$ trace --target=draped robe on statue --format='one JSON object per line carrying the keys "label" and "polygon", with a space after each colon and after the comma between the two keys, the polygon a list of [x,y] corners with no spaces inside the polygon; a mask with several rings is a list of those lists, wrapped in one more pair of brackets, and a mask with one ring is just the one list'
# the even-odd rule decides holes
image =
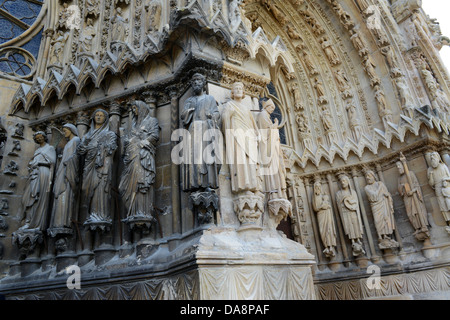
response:
{"label": "draped robe on statue", "polygon": [[232,190],[235,193],[244,192],[248,191],[253,192],[261,191],[261,179],[259,175],[258,143],[259,135],[257,124],[249,107],[241,103],[231,100],[224,107],[222,118],[226,142],[226,157],[230,170]]}
{"label": "draped robe on statue", "polygon": [[313,199],[313,208],[317,215],[317,219],[319,227],[320,234],[324,247],[336,247],[336,229],[332,211],[330,199],[328,195],[324,194],[314,194]]}
{"label": "draped robe on statue", "polygon": [[115,151],[118,147],[117,142],[117,135],[109,129],[109,118],[105,111],[106,120],[100,128],[96,129],[93,121],[90,130],[84,137],[78,148],[78,153],[85,156],[85,160],[83,173],[82,194],[82,199],[90,217],[97,220],[106,221],[110,220],[111,210],[110,211],[111,199],[111,186],[113,158]]}
{"label": "draped robe on statue", "polygon": [[75,196],[78,182],[79,158],[77,155],[77,148],[80,142],[79,137],[75,136],[65,146],[60,164],[57,171],[54,186],[54,194],[55,198],[51,220],[50,224],[50,228],[59,228],[70,227],[75,208]]}
{"label": "draped robe on statue", "polygon": [[22,199],[22,203],[26,214],[26,218],[28,222],[27,229],[36,229],[42,231],[46,230],[47,226],[47,214],[51,190],[52,176],[53,168],[56,162],[56,153],[54,147],[46,143],[44,146],[38,148],[35,152],[33,157],[29,163],[29,169],[30,173],[28,178],[28,182]]}
{"label": "draped robe on statue", "polygon": [[158,120],[149,114],[150,110],[148,106],[140,104],[139,108],[138,115],[134,117],[131,126],[129,135],[125,136],[124,147],[125,148],[124,161],[125,167],[122,174],[119,186],[119,191],[127,209],[127,217],[149,217],[153,216],[154,201],[153,196],[153,185],[155,181],[156,173],[155,157],[156,155],[156,148],[155,144],[159,141],[159,132],[160,130]]}
{"label": "draped robe on statue", "polygon": [[269,200],[276,199],[287,199],[286,188],[287,190],[286,179],[286,169],[284,163],[283,152],[281,148],[279,131],[272,121],[269,113],[264,109],[257,117],[257,122],[260,129],[261,139],[260,145],[261,173],[265,179],[265,190],[269,195]]}
{"label": "draped robe on statue", "polygon": [[362,238],[363,234],[363,228],[361,218],[358,198],[356,192],[349,188],[346,190],[341,190],[336,193],[336,200],[337,206],[342,218],[344,231],[349,239],[358,239]]}
{"label": "draped robe on statue", "polygon": [[437,168],[430,167],[428,170],[428,176],[429,182],[432,187],[435,191],[438,201],[440,209],[443,214],[446,221],[450,221],[450,172],[448,167],[442,162],[438,164]]}
{"label": "draped robe on statue", "polygon": [[371,206],[377,232],[380,239],[384,236],[389,236],[394,232],[395,226],[394,217],[393,200],[389,192],[383,182],[378,181],[366,186],[365,190]]}
{"label": "draped robe on statue", "polygon": [[[181,116],[182,123],[189,132],[190,136],[190,140],[188,145],[189,149],[184,151],[189,153],[187,160],[182,167],[182,182],[184,191],[195,191],[208,188],[214,189],[218,189],[218,179],[219,165],[218,161],[211,161],[207,163],[204,156],[205,149],[212,143],[212,136],[208,134],[208,130],[219,129],[220,113],[215,99],[209,95],[204,94],[199,96],[194,96],[188,99],[185,104]],[[220,150],[216,150],[217,154]]]}
{"label": "draped robe on statue", "polygon": [[[427,212],[423,200],[423,198],[419,183],[416,176],[413,172],[409,172],[412,184],[411,186],[408,180],[408,178],[405,173],[399,178],[398,185],[398,189],[400,194],[403,198],[405,204],[405,208],[409,219],[411,223],[416,230],[424,228],[426,229],[428,225]],[[407,194],[411,191],[418,191],[412,193],[412,195]]]}

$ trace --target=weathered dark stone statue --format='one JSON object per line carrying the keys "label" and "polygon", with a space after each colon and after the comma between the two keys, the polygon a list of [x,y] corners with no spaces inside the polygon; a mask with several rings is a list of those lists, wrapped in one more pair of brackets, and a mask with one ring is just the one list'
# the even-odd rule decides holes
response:
{"label": "weathered dark stone statue", "polygon": [[[190,140],[187,145],[187,156],[185,156],[185,162],[182,167],[182,183],[183,191],[191,193],[190,197],[196,213],[197,219],[200,224],[208,224],[214,221],[214,214],[218,208],[218,197],[214,191],[219,185],[218,175],[220,168],[220,164],[216,156],[220,157],[218,153],[211,154],[206,151],[213,144],[217,143],[216,133],[220,132],[220,114],[216,100],[211,96],[205,93],[206,80],[205,76],[197,73],[192,77],[191,84],[194,95],[187,100],[181,115],[181,119],[184,126],[189,132]],[[208,153],[211,158],[204,158]],[[220,151],[215,149],[216,152]]]}
{"label": "weathered dark stone statue", "polygon": [[195,74],[192,78],[191,84],[194,95],[187,100],[184,106],[184,109],[181,114],[181,119],[184,126],[189,132],[191,140],[189,146],[190,153],[188,163],[184,164],[182,172],[183,191],[195,191],[204,190],[208,188],[214,189],[218,189],[218,163],[214,161],[211,163],[206,163],[204,157],[204,151],[212,142],[203,140],[213,137],[208,136],[208,130],[220,129],[220,113],[215,98],[206,94],[204,90],[206,83],[206,78],[200,74]]}
{"label": "weathered dark stone statue", "polygon": [[46,230],[47,224],[47,212],[49,207],[49,203],[51,190],[52,176],[53,168],[56,162],[56,152],[53,146],[49,145],[47,135],[43,132],[36,132],[34,135],[34,140],[39,146],[30,162],[28,167],[29,171],[28,182],[22,200],[25,215],[26,223],[21,229],[36,229],[41,231]]}
{"label": "weathered dark stone statue", "polygon": [[43,231],[47,229],[49,205],[53,175],[53,169],[56,162],[56,152],[53,146],[49,145],[47,135],[43,132],[39,131],[34,134],[33,139],[39,146],[28,165],[29,173],[26,187],[22,198],[23,214],[23,226],[13,234],[13,243],[17,243],[20,249],[22,256],[26,256],[30,253],[34,252],[36,245],[42,243],[43,239]]}
{"label": "weathered dark stone statue", "polygon": [[75,212],[76,195],[78,188],[77,184],[79,183],[78,175],[79,169],[79,158],[77,154],[77,148],[80,142],[77,128],[71,124],[67,124],[63,126],[64,136],[68,141],[64,148],[62,155],[61,161],[57,170],[53,187],[54,197],[55,197],[52,212],[49,229],[49,233],[52,237],[66,229],[71,229],[72,222]]}
{"label": "weathered dark stone statue", "polygon": [[112,222],[111,215],[111,187],[113,160],[114,153],[118,147],[117,140],[117,135],[109,129],[109,115],[105,110],[99,109],[94,112],[91,124],[91,128],[83,138],[77,150],[78,154],[84,156],[84,163],[82,189],[81,193],[82,205],[82,209],[87,211],[88,217],[84,224],[94,230],[100,227],[102,230],[110,228]]}
{"label": "weathered dark stone statue", "polygon": [[156,173],[155,161],[156,149],[156,145],[159,140],[160,134],[160,129],[158,121],[155,117],[155,110],[144,102],[140,101],[134,101],[130,113],[130,121],[128,133],[124,136],[124,163],[125,167],[122,173],[119,187],[119,191],[126,207],[127,217],[124,221],[129,225],[130,229],[134,229],[134,227],[144,227],[148,231],[155,220],[154,215],[154,194],[153,185],[155,181]]}

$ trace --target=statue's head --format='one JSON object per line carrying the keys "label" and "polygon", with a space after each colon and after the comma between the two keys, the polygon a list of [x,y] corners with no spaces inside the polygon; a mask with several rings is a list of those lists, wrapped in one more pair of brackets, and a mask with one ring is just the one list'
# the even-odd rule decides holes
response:
{"label": "statue's head", "polygon": [[372,170],[368,169],[363,173],[365,173],[365,177],[368,184],[372,184],[376,182],[376,178],[375,174]]}
{"label": "statue's head", "polygon": [[48,142],[48,138],[45,132],[41,131],[39,131],[33,134],[33,139],[37,144],[41,144],[43,142]]}
{"label": "statue's head", "polygon": [[142,120],[149,115],[152,117],[155,117],[156,107],[152,104],[147,104],[146,102],[139,100],[135,100],[130,103],[132,112],[133,112],[134,116]]}
{"label": "statue's head", "polygon": [[206,85],[206,77],[203,75],[199,73],[195,73],[197,74],[194,74],[191,80],[191,85],[193,89],[195,94],[199,94],[202,93]]}
{"label": "statue's head", "polygon": [[343,189],[346,189],[350,187],[350,180],[348,176],[344,173],[341,173],[339,176],[339,180]]}
{"label": "statue's head", "polygon": [[74,136],[78,136],[78,131],[76,127],[72,124],[68,123],[63,126],[63,130],[66,138],[69,138],[72,133]]}
{"label": "statue's head", "polygon": [[401,176],[402,175],[405,173],[405,170],[402,162],[401,161],[397,161],[396,164],[396,166]]}
{"label": "statue's head", "polygon": [[314,193],[317,195],[321,194],[322,190],[322,185],[320,180],[316,180],[314,184]]}
{"label": "statue's head", "polygon": [[103,125],[108,118],[108,114],[105,110],[101,109],[97,109],[93,114],[92,119],[93,117],[93,120],[96,125]]}
{"label": "statue's head", "polygon": [[244,99],[245,97],[244,88],[244,84],[241,82],[236,82],[232,85],[231,92],[231,98],[234,99]]}
{"label": "statue's head", "polygon": [[270,115],[271,114],[275,111],[276,108],[275,104],[272,99],[262,100],[262,105],[263,109],[267,111]]}
{"label": "statue's head", "polygon": [[430,163],[433,168],[437,168],[439,165],[441,161],[441,158],[438,152],[433,152],[431,153],[430,154]]}

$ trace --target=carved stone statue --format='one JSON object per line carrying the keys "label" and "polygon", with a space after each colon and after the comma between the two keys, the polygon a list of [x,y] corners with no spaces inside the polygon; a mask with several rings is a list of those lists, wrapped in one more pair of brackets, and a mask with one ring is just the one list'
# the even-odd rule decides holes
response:
{"label": "carved stone statue", "polygon": [[326,97],[326,93],[323,84],[324,83],[317,78],[315,78],[314,83],[314,87],[316,90],[320,105],[321,104],[329,103]]}
{"label": "carved stone statue", "polygon": [[335,72],[335,77],[338,87],[339,91],[341,91],[343,99],[346,99],[352,97],[350,90],[351,89],[350,82],[348,78],[342,69],[340,69]]}
{"label": "carved stone statue", "polygon": [[51,42],[52,48],[52,55],[51,55],[49,64],[52,65],[56,65],[61,66],[63,60],[65,43],[66,43],[69,36],[69,34],[64,32],[63,30],[58,30]]}
{"label": "carved stone statue", "polygon": [[421,71],[423,77],[427,88],[428,88],[430,94],[433,95],[436,91],[438,86],[437,83],[436,79],[431,71],[427,69],[425,63]]}
{"label": "carved stone statue", "polygon": [[292,214],[291,205],[287,196],[286,171],[283,154],[281,147],[278,125],[278,118],[272,123],[271,115],[274,111],[276,107],[272,99],[262,102],[263,110],[257,115],[256,120],[260,130],[261,140],[259,149],[261,162],[261,173],[264,177],[265,183],[265,191],[268,199],[270,218],[274,222],[273,227],[276,228],[282,220],[287,218],[287,215]]}
{"label": "carved stone statue", "polygon": [[204,156],[205,149],[212,143],[212,130],[220,130],[220,114],[216,100],[211,96],[206,94],[204,90],[206,85],[206,78],[200,74],[196,74],[192,77],[191,84],[194,95],[187,100],[181,113],[181,121],[185,128],[189,131],[191,141],[189,145],[189,150],[190,154],[188,163],[185,163],[182,170],[183,191],[194,191],[218,188],[218,181],[219,163],[214,159],[210,163],[206,163]]}
{"label": "carved stone statue", "polygon": [[21,227],[22,230],[26,229],[29,230],[34,229],[42,231],[46,230],[47,226],[47,212],[49,207],[49,203],[51,191],[51,186],[53,169],[56,162],[56,153],[54,147],[48,144],[48,140],[47,135],[43,132],[39,131],[34,134],[34,140],[39,146],[28,165],[29,174],[27,183],[22,200],[25,216],[25,225]]}
{"label": "carved stone statue", "polygon": [[379,115],[384,121],[391,122],[393,121],[392,116],[392,112],[389,106],[388,105],[386,98],[383,91],[379,88],[377,88],[375,94],[375,98],[377,102]]}
{"label": "carved stone statue", "polygon": [[262,102],[263,110],[257,115],[256,119],[261,135],[261,141],[259,146],[261,163],[263,166],[261,169],[265,168],[264,173],[267,173],[266,177],[270,177],[271,179],[266,179],[266,191],[270,192],[269,199],[287,198],[286,189],[286,169],[284,165],[284,161],[280,143],[278,125],[278,118],[272,123],[271,115],[274,111],[276,107],[273,101],[270,98],[269,100]]}
{"label": "carved stone statue", "polygon": [[364,63],[364,68],[370,79],[371,86],[374,87],[377,85],[378,85],[382,82],[381,81],[377,74],[375,70],[376,64],[375,64],[369,54],[364,57],[363,65]]}
{"label": "carved stone statue", "polygon": [[235,201],[235,209],[242,224],[254,224],[260,221],[261,216],[264,209],[264,198],[261,193],[262,185],[259,169],[258,148],[259,130],[251,110],[252,106],[248,105],[244,102],[244,85],[239,82],[233,84],[231,92],[231,96],[232,100],[226,103],[223,108],[222,119],[226,142],[226,159],[230,169],[231,183],[231,188],[233,193],[237,198]]}
{"label": "carved stone statue", "polygon": [[439,116],[444,120],[445,120],[445,116],[449,117],[448,116],[450,112],[450,101],[447,96],[441,88],[439,84],[438,87],[436,91],[432,97],[432,106],[433,110],[437,110],[439,112]]}
{"label": "carved stone statue", "polygon": [[226,150],[228,163],[232,172],[232,191],[238,193],[244,191],[256,192],[261,190],[261,185],[259,177],[258,143],[259,135],[259,130],[251,110],[251,106],[245,104],[243,100],[244,99],[243,84],[238,82],[233,84],[232,93],[232,100],[225,104],[222,115],[223,122],[223,126],[226,136]]}
{"label": "carved stone statue", "polygon": [[111,28],[112,36],[112,41],[124,42],[125,41],[129,31],[128,30],[128,19],[125,19],[122,14],[122,10],[121,7],[117,7],[115,16],[113,17],[111,21],[111,25],[112,29]]}
{"label": "carved stone statue", "polygon": [[87,211],[88,217],[84,224],[96,230],[97,225],[102,227],[111,225],[111,187],[113,156],[118,146],[117,141],[117,135],[109,129],[109,115],[105,110],[99,109],[94,112],[91,123],[90,129],[83,138],[77,150],[78,154],[84,156],[84,163],[82,189],[81,194],[82,202],[82,209]]}
{"label": "carved stone statue", "polygon": [[326,133],[334,132],[335,131],[335,127],[333,122],[333,118],[329,110],[328,109],[324,109],[322,112],[322,121],[324,129]]}
{"label": "carved stone statue", "polygon": [[86,3],[86,8],[85,15],[86,17],[89,16],[97,17],[99,14],[99,1],[97,0],[87,0]]}
{"label": "carved stone statue", "polygon": [[132,230],[135,226],[149,229],[154,221],[154,194],[153,185],[155,181],[156,173],[155,159],[156,153],[156,144],[159,140],[160,134],[160,129],[158,121],[155,116],[155,110],[150,108],[145,102],[140,101],[136,101],[131,104],[130,119],[128,132],[124,138],[124,169],[121,176],[119,187],[119,191],[126,208],[127,216],[125,220]]}
{"label": "carved stone statue", "polygon": [[381,49],[381,53],[386,57],[386,60],[390,68],[392,74],[394,78],[399,77],[401,77],[403,74],[399,65],[397,57],[395,55],[394,51],[391,46],[388,46]]}
{"label": "carved stone statue", "polygon": [[398,180],[398,187],[399,193],[403,198],[405,205],[406,212],[411,223],[415,230],[415,235],[418,240],[422,241],[430,237],[428,226],[429,226],[426,210],[420,185],[414,172],[409,171],[406,160],[402,153],[399,161],[396,163],[400,176]]}
{"label": "carved stone statue", "polygon": [[358,197],[355,190],[352,189],[349,177],[343,174],[338,177],[341,183],[341,189],[336,194],[336,199],[337,205],[342,221],[343,228],[346,235],[352,242],[353,256],[359,256],[365,253],[362,245],[363,229]]}
{"label": "carved stone statue", "polygon": [[441,211],[448,225],[446,229],[450,234],[450,172],[446,164],[444,164],[438,152],[432,152],[427,155],[429,158],[428,178],[430,186],[434,189],[439,205]]}
{"label": "carved stone statue", "polygon": [[230,26],[231,30],[235,30],[239,25],[242,20],[240,11],[239,6],[240,5],[242,0],[231,0],[229,4],[229,16]]}
{"label": "carved stone statue", "polygon": [[356,32],[351,36],[351,40],[358,53],[360,57],[363,57],[369,54],[369,52],[366,45],[358,32]]}
{"label": "carved stone statue", "polygon": [[360,138],[362,134],[362,126],[360,118],[358,115],[355,104],[351,101],[346,107],[348,117],[349,125],[352,131],[354,139],[358,141]]}
{"label": "carved stone statue", "polygon": [[65,124],[63,127],[64,137],[68,141],[64,148],[58,169],[57,168],[53,189],[54,197],[54,201],[49,229],[49,234],[54,235],[66,228],[71,228],[72,222],[75,212],[75,203],[77,194],[79,179],[79,158],[77,154],[77,149],[80,142],[77,128],[71,124]]}
{"label": "carved stone statue", "polygon": [[334,221],[331,203],[329,195],[323,192],[321,183],[318,179],[314,184],[314,192],[312,202],[313,210],[316,212],[320,235],[325,248],[323,252],[327,258],[331,258],[335,257],[336,253],[335,246],[336,248],[336,232],[335,221]]}
{"label": "carved stone statue", "polygon": [[320,40],[320,43],[328,59],[332,65],[338,65],[341,63],[340,59],[337,54],[330,41],[325,37]]}
{"label": "carved stone statue", "polygon": [[361,12],[366,13],[370,6],[372,5],[370,1],[366,0],[355,0],[356,4],[357,4],[361,11]]}
{"label": "carved stone statue", "polygon": [[86,26],[84,27],[82,31],[81,36],[80,47],[79,45],[80,52],[84,52],[91,53],[92,49],[93,41],[96,35],[96,31],[91,18],[87,18],[86,22]]}
{"label": "carved stone statue", "polygon": [[405,77],[402,76],[395,79],[395,83],[398,90],[402,109],[411,110],[414,106],[414,102],[410,92],[409,91],[409,87],[406,81]]}
{"label": "carved stone statue", "polygon": [[162,5],[161,0],[151,0],[145,7],[147,13],[146,17],[147,21],[147,31],[151,32],[155,32],[159,31],[160,25],[161,27],[162,11]]}
{"label": "carved stone statue", "polygon": [[305,116],[303,113],[299,113],[297,114],[296,115],[296,122],[298,126],[298,132],[300,139],[304,140],[310,137],[311,134],[311,130],[309,125],[306,119],[305,120]]}
{"label": "carved stone statue", "polygon": [[296,31],[295,27],[290,24],[287,24],[286,27],[286,31],[289,36],[292,40],[300,40],[302,39],[300,34]]}
{"label": "carved stone statue", "polygon": [[268,11],[272,13],[273,17],[282,25],[284,25],[287,23],[287,19],[285,16],[273,1],[269,0],[260,0],[262,6],[264,6]]}
{"label": "carved stone statue", "polygon": [[302,59],[306,66],[311,76],[316,75],[319,73],[317,69],[311,59],[309,54],[305,51],[303,51],[303,59]]}
{"label": "carved stone statue", "polygon": [[40,252],[34,249],[43,242],[43,232],[47,229],[49,205],[51,192],[52,175],[56,161],[56,152],[53,146],[49,145],[47,136],[44,132],[40,131],[33,135],[34,140],[39,146],[29,163],[29,173],[26,186],[22,198],[22,206],[23,214],[21,223],[24,224],[17,231],[12,234],[12,242],[17,244],[22,258],[34,253],[38,257]]}
{"label": "carved stone statue", "polygon": [[380,181],[376,181],[376,177],[374,172],[366,169],[365,176],[367,183],[365,189],[372,211],[378,236],[379,244],[380,249],[391,249],[399,246],[397,242],[390,238],[394,232],[395,228],[393,201],[392,197],[384,183]]}

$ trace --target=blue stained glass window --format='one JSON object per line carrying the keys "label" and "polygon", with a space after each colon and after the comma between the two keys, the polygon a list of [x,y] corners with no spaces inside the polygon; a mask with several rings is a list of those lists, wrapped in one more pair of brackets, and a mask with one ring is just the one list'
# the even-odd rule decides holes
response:
{"label": "blue stained glass window", "polygon": [[32,71],[31,70],[30,66],[26,65],[26,61],[24,57],[24,56],[21,55],[16,53],[16,54],[9,55],[8,59],[5,63],[1,63],[0,65],[0,69],[6,73],[12,74],[16,74],[20,76],[24,76],[30,73]]}
{"label": "blue stained glass window", "polygon": [[0,6],[1,9],[3,9],[18,19],[24,22],[30,26],[36,19],[41,9],[42,5],[26,1],[27,0],[3,0]]}
{"label": "blue stained glass window", "polygon": [[0,43],[3,43],[15,38],[16,37],[23,33],[25,30],[14,24],[13,24],[8,20],[4,18],[0,17]]}
{"label": "blue stained glass window", "polygon": [[42,34],[42,29],[36,36],[32,38],[29,42],[22,46],[22,48],[28,51],[37,59],[39,52],[41,42]]}
{"label": "blue stained glass window", "polygon": [[42,2],[35,0],[0,0],[0,44],[6,42],[15,38],[28,29],[36,20],[42,8]]}
{"label": "blue stained glass window", "polygon": [[[42,8],[43,4],[41,0],[0,0],[0,45],[16,38],[28,30],[36,21]],[[0,71],[9,75],[26,79],[33,75],[34,64],[32,56],[37,59],[41,42],[42,34],[42,27],[41,31],[25,44],[21,46],[22,49],[8,47],[3,49],[0,55]]]}

